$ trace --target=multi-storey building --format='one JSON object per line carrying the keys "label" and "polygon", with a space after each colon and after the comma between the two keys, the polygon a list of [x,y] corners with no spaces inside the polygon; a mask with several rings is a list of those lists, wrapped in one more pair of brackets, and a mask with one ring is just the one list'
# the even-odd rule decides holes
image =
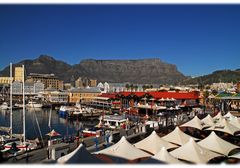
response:
{"label": "multi-storey building", "polygon": [[86,77],[79,77],[75,82],[75,86],[76,88],[87,87],[87,86],[92,87],[96,87],[97,85],[97,80],[95,79],[90,79]]}
{"label": "multi-storey building", "polygon": [[[44,84],[39,81],[35,82],[36,83],[30,82],[29,81],[24,84],[24,93],[27,95],[32,95],[37,94],[44,91]],[[16,81],[14,81],[12,85],[12,89],[13,95],[21,95],[22,93],[22,82]]]}
{"label": "multi-storey building", "polygon": [[34,82],[41,81],[44,85],[45,89],[48,88],[53,88],[62,90],[63,88],[63,81],[59,80],[54,74],[44,74],[30,73],[29,77],[28,75],[28,80],[30,80]]}
{"label": "multi-storey building", "polygon": [[[0,77],[0,84],[10,84],[11,80],[11,78],[9,77]],[[13,81],[13,78],[12,79]]]}
{"label": "multi-storey building", "polygon": [[19,81],[22,82],[23,78],[24,71],[23,67],[15,67],[15,72],[14,79],[15,81]]}
{"label": "multi-storey building", "polygon": [[69,92],[69,102],[72,103],[86,102],[90,102],[91,101],[101,93],[100,89],[95,87],[90,88],[90,87],[88,88],[79,88],[71,89]]}

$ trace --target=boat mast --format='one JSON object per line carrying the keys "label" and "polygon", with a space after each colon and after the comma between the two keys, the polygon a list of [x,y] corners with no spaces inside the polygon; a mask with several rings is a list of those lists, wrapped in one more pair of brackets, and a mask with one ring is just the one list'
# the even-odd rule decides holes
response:
{"label": "boat mast", "polygon": [[12,110],[12,63],[10,63],[10,136],[12,139],[12,131],[13,127],[12,122],[12,115],[13,117]]}
{"label": "boat mast", "polygon": [[27,141],[26,140],[25,133],[25,90],[24,86],[25,88],[24,78],[25,70],[24,69],[24,65],[22,65],[23,71],[22,78],[23,82],[22,80],[23,84],[23,142]]}

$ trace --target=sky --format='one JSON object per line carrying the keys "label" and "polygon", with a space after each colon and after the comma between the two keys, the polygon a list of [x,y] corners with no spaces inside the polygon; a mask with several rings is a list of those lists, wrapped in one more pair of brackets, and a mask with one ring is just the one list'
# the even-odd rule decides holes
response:
{"label": "sky", "polygon": [[235,69],[240,68],[240,5],[165,5],[161,4],[147,5],[128,5],[85,5],[81,4],[71,5],[6,5],[0,4],[0,69],[6,67],[10,62],[15,63],[25,59],[34,59],[43,54],[49,55],[72,65],[78,63],[83,59],[98,59],[102,60],[115,59],[130,59],[159,58],[164,62],[176,65],[179,71],[188,76],[197,76],[211,73],[214,71],[224,69]]}

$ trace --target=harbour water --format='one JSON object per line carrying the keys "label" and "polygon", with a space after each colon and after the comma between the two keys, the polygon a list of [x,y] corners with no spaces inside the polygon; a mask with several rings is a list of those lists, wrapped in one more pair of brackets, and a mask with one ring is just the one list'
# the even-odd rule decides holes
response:
{"label": "harbour water", "polygon": [[[39,129],[40,128],[43,138],[47,138],[46,134],[50,131],[49,124],[49,118],[51,109],[49,108],[43,108],[39,109],[26,109],[26,138],[29,139],[34,139],[37,137],[41,138]],[[61,134],[61,136],[65,136],[76,135],[77,131],[77,130],[87,128],[89,128],[98,124],[98,120],[91,120],[83,121],[75,120],[71,120],[63,118],[60,118],[57,112],[57,110],[52,110],[51,121],[51,129],[53,129],[57,132]],[[23,110],[21,109],[17,110],[13,110],[13,133],[19,134],[23,133],[23,120],[22,118]],[[10,112],[9,110],[7,111],[0,111],[0,126],[2,126],[9,127],[10,119]],[[39,127],[38,129],[38,125],[39,123]]]}

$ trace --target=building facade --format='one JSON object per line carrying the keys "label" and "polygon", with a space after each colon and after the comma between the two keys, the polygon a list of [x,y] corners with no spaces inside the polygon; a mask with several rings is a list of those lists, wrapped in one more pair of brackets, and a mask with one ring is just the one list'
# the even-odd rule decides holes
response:
{"label": "building facade", "polygon": [[29,77],[28,75],[28,80],[33,81],[31,82],[35,82],[39,81],[43,83],[44,85],[45,90],[47,88],[54,88],[58,90],[62,90],[63,88],[63,81],[59,80],[54,74],[44,74],[30,73]]}
{"label": "building facade", "polygon": [[77,103],[81,102],[82,103],[86,102],[90,102],[96,97],[99,95],[100,95],[101,91],[97,88],[96,87],[92,88],[88,87],[90,88],[75,88],[70,90],[69,93],[69,102],[72,103]]}
{"label": "building facade", "polygon": [[23,78],[24,71],[23,67],[15,67],[15,71],[14,78],[15,81],[19,81],[22,82]]}
{"label": "building facade", "polygon": [[[24,85],[24,93],[30,95],[38,94],[39,93],[44,91],[44,84],[39,81],[38,81],[34,83],[30,82],[26,82]],[[13,95],[21,95],[23,91],[22,90],[22,86],[23,86],[22,82],[18,81],[14,81],[12,85],[12,89]]]}
{"label": "building facade", "polygon": [[10,84],[12,78],[13,81],[13,78],[7,77],[0,77],[0,84]]}

